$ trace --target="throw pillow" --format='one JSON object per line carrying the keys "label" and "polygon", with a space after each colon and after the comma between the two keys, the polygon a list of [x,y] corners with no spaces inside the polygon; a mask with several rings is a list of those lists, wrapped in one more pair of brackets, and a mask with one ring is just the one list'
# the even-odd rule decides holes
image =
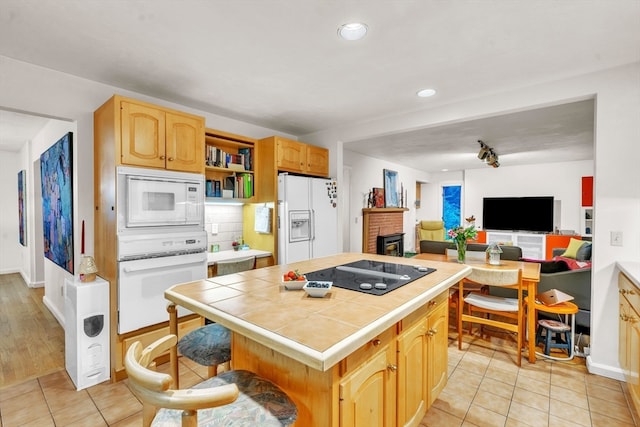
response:
{"label": "throw pillow", "polygon": [[568,246],[564,253],[560,256],[563,256],[569,258],[576,259],[577,253],[581,246],[587,242],[580,240],[572,238],[571,238]]}
{"label": "throw pillow", "polygon": [[588,242],[586,242],[582,245],[581,245],[577,252],[576,256],[576,260],[581,261],[590,261],[591,259],[592,248],[592,244]]}
{"label": "throw pillow", "polygon": [[554,273],[561,272],[570,270],[568,264],[564,261],[558,260],[560,261],[544,261],[540,263],[541,265],[540,273]]}

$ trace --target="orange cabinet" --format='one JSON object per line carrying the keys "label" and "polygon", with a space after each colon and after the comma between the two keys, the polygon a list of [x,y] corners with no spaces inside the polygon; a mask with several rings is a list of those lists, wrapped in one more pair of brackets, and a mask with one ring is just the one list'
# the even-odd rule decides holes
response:
{"label": "orange cabinet", "polygon": [[593,206],[593,176],[586,176],[582,178],[582,196],[581,198],[583,207],[589,207]]}

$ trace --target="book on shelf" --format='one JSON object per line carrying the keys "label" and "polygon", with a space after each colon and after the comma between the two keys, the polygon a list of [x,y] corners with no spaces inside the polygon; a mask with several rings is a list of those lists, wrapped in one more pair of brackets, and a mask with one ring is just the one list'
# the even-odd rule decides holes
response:
{"label": "book on shelf", "polygon": [[238,153],[243,155],[244,157],[244,169],[247,170],[251,170],[253,169],[252,160],[252,149],[243,147],[238,149]]}

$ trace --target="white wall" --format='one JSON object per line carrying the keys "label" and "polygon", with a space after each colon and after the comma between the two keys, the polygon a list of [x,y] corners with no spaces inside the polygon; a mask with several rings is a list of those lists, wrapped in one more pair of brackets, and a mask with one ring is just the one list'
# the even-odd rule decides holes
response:
{"label": "white wall", "polygon": [[465,201],[464,218],[473,214],[476,218],[476,225],[481,229],[483,224],[482,207],[482,197],[539,196],[553,196],[555,201],[559,200],[561,204],[560,229],[580,231],[581,185],[581,176],[593,176],[593,161],[578,161],[535,165],[492,168],[474,169],[465,171],[464,187],[465,191],[464,197]]}
{"label": "white wall", "polygon": [[[85,249],[88,254],[93,254],[93,234],[93,112],[115,93],[171,108],[204,116],[207,127],[244,135],[254,138],[262,138],[276,134],[295,139],[295,136],[258,126],[204,112],[119,88],[91,81],[0,56],[0,108],[65,120],[75,126],[74,139],[74,241],[79,242],[81,221],[85,219]],[[63,325],[64,308],[60,288],[67,273],[51,262],[44,272],[45,303]],[[17,183],[17,170],[33,168],[32,161],[64,133],[52,131],[51,135],[45,134],[24,153],[17,157],[13,165],[20,164],[19,168],[12,165],[11,180]],[[16,237],[7,238],[7,246],[1,246],[0,250],[15,254],[20,252],[16,250],[17,240],[17,189],[14,197],[9,195],[0,199],[0,211],[6,207],[9,219],[15,215],[13,229]],[[11,261],[12,269],[18,270],[29,264],[31,271],[26,272],[27,283],[32,283],[35,276],[34,249],[32,244],[26,251],[22,251],[23,260]],[[79,245],[74,245],[76,249],[76,260],[79,259]]]}
{"label": "white wall", "polygon": [[415,204],[416,196],[416,181],[423,181],[427,178],[425,173],[400,165],[362,155],[358,153],[344,150],[344,165],[351,169],[350,200],[346,201],[345,212],[341,217],[343,221],[349,220],[349,247],[344,250],[351,252],[362,252],[362,208],[367,208],[366,198],[372,187],[384,187],[383,174],[383,169],[390,169],[398,172],[398,187],[401,182],[408,195],[406,206],[409,210],[404,213],[404,251],[414,251],[416,212]]}
{"label": "white wall", "polygon": [[24,249],[19,240],[18,197],[18,173],[21,169],[19,159],[19,154],[15,152],[4,151],[0,151],[0,198],[3,202],[0,203],[0,274],[14,273],[20,271]]}
{"label": "white wall", "polygon": [[[585,99],[596,99],[595,123],[594,186],[594,221],[593,238],[591,355],[586,362],[592,372],[616,378],[623,378],[617,359],[618,318],[616,261],[640,261],[640,170],[638,160],[640,156],[640,79],[640,62],[630,65],[494,94],[436,108],[397,115],[303,136],[301,140],[317,143],[336,151],[337,166],[331,168],[340,182],[342,166],[341,160],[343,147],[348,150],[348,142],[408,130],[560,104]],[[623,247],[612,247],[609,242],[610,231],[623,231]],[[354,183],[359,181],[358,174],[368,175],[370,173],[353,167],[351,179]]]}
{"label": "white wall", "polygon": [[[68,132],[72,132],[73,178],[74,195],[73,199],[74,258],[74,270],[76,270],[79,264],[81,248],[79,242],[81,217],[79,213],[83,211],[82,206],[78,203],[81,199],[80,195],[86,190],[86,186],[77,177],[82,175],[82,164],[87,162],[78,148],[77,129],[75,123],[51,119],[31,142],[31,148],[30,175],[40,174],[40,170],[34,170],[34,163],[40,156],[44,152]],[[36,233],[31,233],[29,241],[34,250],[30,255],[43,263],[45,293],[42,301],[63,326],[64,324],[64,299],[63,295],[64,283],[65,278],[73,279],[73,275],[42,255],[43,247],[35,248]],[[36,221],[42,224],[42,216],[36,218],[33,209],[29,215],[35,228]],[[33,185],[29,185],[31,194],[41,194],[40,189],[34,189]],[[40,199],[32,203],[42,203]],[[35,254],[36,249],[39,253]]]}

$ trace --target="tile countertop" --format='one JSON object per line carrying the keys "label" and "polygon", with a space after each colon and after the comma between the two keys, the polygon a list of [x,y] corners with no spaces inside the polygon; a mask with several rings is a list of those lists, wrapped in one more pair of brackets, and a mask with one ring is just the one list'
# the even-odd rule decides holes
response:
{"label": "tile countertop", "polygon": [[253,249],[246,250],[239,250],[237,251],[231,250],[215,252],[207,252],[208,261],[208,265],[212,265],[220,261],[224,261],[242,258],[252,256],[256,256],[256,258],[264,257],[273,255],[268,251],[257,250]]}
{"label": "tile countertop", "polygon": [[363,259],[390,262],[390,257],[370,254],[349,253],[283,265],[278,265],[176,285],[165,291],[165,298],[221,324],[236,332],[315,369],[326,371],[367,342],[410,314],[453,285],[471,272],[471,267],[462,264],[404,258],[392,258],[395,264],[419,265],[436,268],[435,272],[382,296],[376,296],[335,287],[323,298],[309,298],[303,290],[286,291],[281,281],[284,272],[297,269],[303,273],[314,271]]}
{"label": "tile countertop", "polygon": [[640,289],[640,262],[632,262],[630,261],[626,262],[622,262],[620,261],[616,263],[619,269]]}

